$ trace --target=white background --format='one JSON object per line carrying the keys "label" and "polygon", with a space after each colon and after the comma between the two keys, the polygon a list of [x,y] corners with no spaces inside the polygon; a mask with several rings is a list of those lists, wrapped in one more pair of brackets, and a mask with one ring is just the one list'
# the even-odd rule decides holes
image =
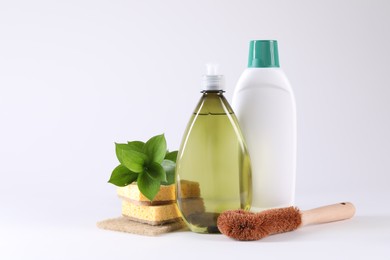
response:
{"label": "white background", "polygon": [[[390,259],[390,227],[390,114],[390,3],[386,1],[247,1],[86,1],[2,1],[0,7],[0,259],[129,259],[133,256],[196,258],[222,256],[233,259],[248,257],[275,259],[281,257],[356,259]],[[247,64],[248,44],[251,39],[276,39],[279,43],[280,62],[292,85],[296,96],[298,119],[298,157],[296,205],[303,209],[343,201],[353,201],[357,208],[356,217],[349,221],[309,227],[287,234],[270,237],[258,242],[239,243],[222,236],[199,235],[188,232],[174,233],[152,238],[99,230],[95,226],[96,221],[120,215],[120,202],[115,193],[115,187],[106,182],[117,163],[113,143],[131,140],[146,140],[153,135],[165,133],[170,150],[177,149],[189,117],[199,98],[200,78],[207,61],[218,61],[227,80],[227,97],[230,102],[236,81]]]}

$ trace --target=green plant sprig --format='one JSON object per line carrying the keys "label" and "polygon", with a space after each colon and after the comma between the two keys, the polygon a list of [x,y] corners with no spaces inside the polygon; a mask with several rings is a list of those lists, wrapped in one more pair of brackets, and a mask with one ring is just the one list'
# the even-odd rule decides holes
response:
{"label": "green plant sprig", "polygon": [[126,186],[136,181],[139,189],[142,194],[150,200],[152,201],[160,189],[160,185],[169,185],[175,183],[175,169],[176,165],[177,151],[169,152],[167,148],[166,140],[164,134],[160,134],[151,138],[145,143],[141,141],[133,141],[126,144],[119,143],[115,143],[116,155],[120,163],[113,171],[108,182],[120,187]]}

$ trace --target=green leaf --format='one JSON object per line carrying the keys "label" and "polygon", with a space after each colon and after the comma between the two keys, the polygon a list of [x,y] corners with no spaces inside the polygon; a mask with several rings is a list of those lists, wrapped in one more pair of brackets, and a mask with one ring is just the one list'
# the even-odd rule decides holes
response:
{"label": "green leaf", "polygon": [[120,163],[123,164],[123,151],[126,150],[130,150],[128,145],[126,144],[115,143],[115,147],[116,155]]}
{"label": "green leaf", "polygon": [[166,182],[167,180],[166,173],[164,169],[159,163],[153,162],[151,164],[146,167],[145,166],[145,170],[149,175],[149,176],[161,182]]}
{"label": "green leaf", "polygon": [[108,182],[120,187],[126,186],[130,184],[137,179],[138,175],[137,173],[132,172],[128,169],[125,167],[121,165],[118,165],[113,171],[110,178]]}
{"label": "green leaf", "polygon": [[125,186],[137,180],[137,184],[142,194],[144,194],[148,199],[153,200],[160,188],[160,184],[167,185],[175,183],[175,172],[176,162],[178,151],[168,152],[166,141],[164,134],[151,137],[146,143],[139,141],[132,141],[125,144],[115,143],[116,156],[121,164],[114,169],[111,175],[109,182],[118,186]]}
{"label": "green leaf", "polygon": [[123,151],[131,151],[143,152],[143,150],[145,143],[140,141],[134,141],[132,142],[128,142],[127,144],[115,143],[116,149],[116,154],[118,159],[121,164],[123,164]]}
{"label": "green leaf", "polygon": [[143,172],[145,164],[146,164],[148,160],[148,156],[143,153],[132,150],[124,150],[123,149],[122,154],[123,165],[133,172],[139,173]]}
{"label": "green leaf", "polygon": [[142,194],[150,200],[152,201],[158,192],[160,188],[160,181],[151,177],[147,172],[145,172],[143,173],[138,175],[137,182],[138,187]]}
{"label": "green leaf", "polygon": [[143,150],[145,143],[140,141],[131,141],[133,142],[128,142],[128,145],[131,149],[132,150],[139,152],[143,152]]}
{"label": "green leaf", "polygon": [[163,161],[161,164],[166,173],[166,177],[167,181],[161,183],[161,184],[166,185],[170,185],[175,183],[175,173],[176,163],[170,160],[163,160]]}
{"label": "green leaf", "polygon": [[176,163],[177,155],[178,155],[178,151],[171,151],[173,152],[168,152],[165,157],[166,160],[170,160]]}
{"label": "green leaf", "polygon": [[144,151],[146,155],[148,155],[149,158],[151,162],[161,163],[163,160],[165,156],[167,148],[166,141],[163,133],[162,135],[158,135],[153,137],[147,141],[144,147]]}

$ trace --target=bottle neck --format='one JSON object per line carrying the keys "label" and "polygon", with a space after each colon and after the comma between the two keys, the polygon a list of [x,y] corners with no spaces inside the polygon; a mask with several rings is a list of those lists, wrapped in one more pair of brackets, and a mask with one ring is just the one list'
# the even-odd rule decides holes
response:
{"label": "bottle neck", "polygon": [[201,91],[202,95],[198,104],[193,114],[209,115],[211,114],[214,115],[220,114],[218,115],[227,114],[232,114],[233,112],[224,95],[223,96],[224,91],[222,90],[214,91],[216,90],[203,90],[205,91]]}
{"label": "bottle neck", "polygon": [[214,95],[212,94],[220,95],[224,95],[222,94],[226,91],[222,90],[202,90],[201,93],[203,93],[205,95]]}

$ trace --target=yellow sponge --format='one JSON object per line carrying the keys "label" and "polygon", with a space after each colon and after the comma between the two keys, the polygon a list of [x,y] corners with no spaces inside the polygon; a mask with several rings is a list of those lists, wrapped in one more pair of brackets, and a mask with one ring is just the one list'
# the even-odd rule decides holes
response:
{"label": "yellow sponge", "polygon": [[185,199],[190,198],[199,198],[200,196],[200,189],[199,184],[200,183],[191,181],[185,180],[181,180],[178,186],[180,190],[179,191],[181,195],[181,198]]}
{"label": "yellow sponge", "polygon": [[[122,202],[122,215],[131,219],[142,223],[146,223],[152,225],[159,225],[173,222],[177,221],[181,219],[181,215],[175,202],[170,204],[153,206],[141,205],[134,204],[132,201],[124,200]],[[199,213],[203,213],[205,209],[204,204],[202,199],[198,198],[196,199],[190,199],[182,200],[181,203],[182,211],[189,215]]]}
{"label": "yellow sponge", "polygon": [[[181,215],[176,203],[176,185],[160,186],[160,189],[153,201],[151,201],[141,194],[136,184],[131,184],[125,187],[120,187],[116,190],[118,195],[123,198],[122,203],[122,215],[135,221],[152,225],[161,225],[172,222],[181,221]],[[190,181],[182,180],[178,186],[180,190],[181,196],[180,204],[182,211],[188,214],[192,214],[204,212],[205,209],[203,201],[200,197],[200,192],[199,183]]]}
{"label": "yellow sponge", "polygon": [[122,215],[128,217],[133,220],[140,222],[145,223],[152,225],[159,225],[176,221],[181,218],[180,212],[178,210],[176,203],[169,204],[165,205],[153,206],[137,205],[129,201],[123,200],[122,203]]}
{"label": "yellow sponge", "polygon": [[[175,201],[176,197],[175,190],[175,184],[166,186],[161,184],[159,191],[152,202],[142,194],[139,190],[137,185],[134,183],[124,187],[120,187],[117,189],[117,193],[120,197],[134,201],[143,202],[138,204],[152,205],[167,204],[162,202],[170,202]],[[181,192],[182,198],[196,198],[200,197],[200,192],[199,183],[190,181],[181,180],[179,185]]]}
{"label": "yellow sponge", "polygon": [[[118,187],[117,192],[118,195],[123,198],[135,201],[143,202],[147,202],[144,204],[152,204],[150,200],[143,195],[139,190],[137,185],[135,184],[130,184],[130,185],[123,187]],[[175,185],[169,185],[167,186],[161,185],[159,191],[155,197],[153,201],[153,202],[170,201],[174,201],[175,199]],[[157,204],[159,203],[154,203]]]}

